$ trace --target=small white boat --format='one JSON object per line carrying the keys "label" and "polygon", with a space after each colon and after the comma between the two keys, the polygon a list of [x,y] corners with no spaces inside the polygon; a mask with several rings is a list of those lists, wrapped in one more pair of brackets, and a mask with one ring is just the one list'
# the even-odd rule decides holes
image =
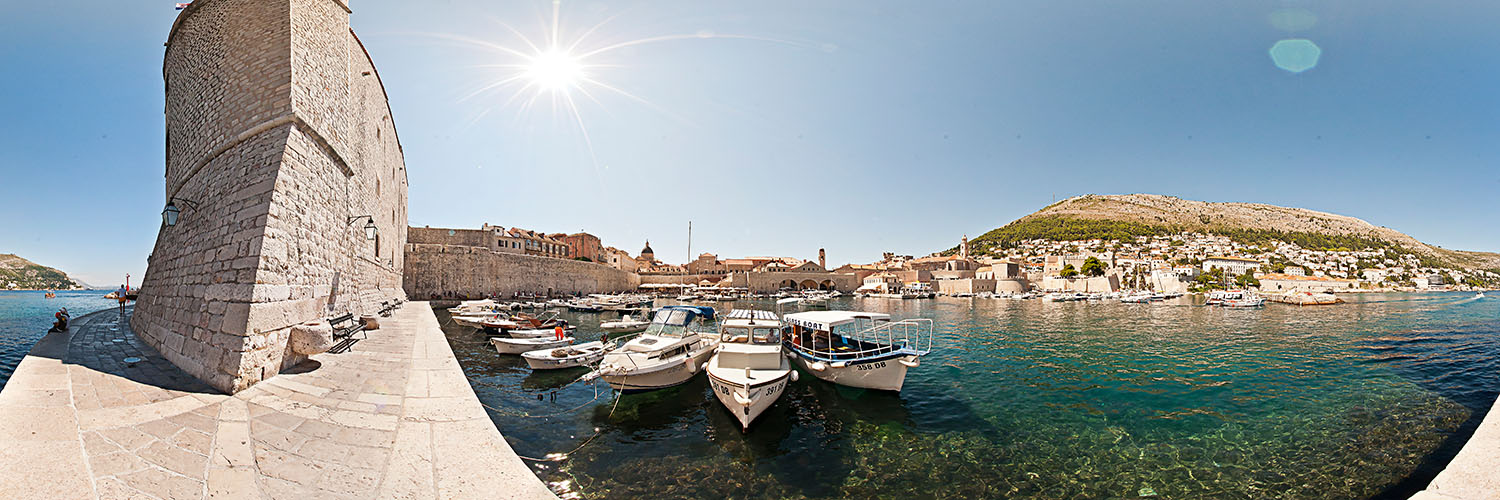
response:
{"label": "small white boat", "polygon": [[600,326],[601,330],[610,333],[633,333],[643,331],[650,325],[650,321],[638,320],[634,319],[629,315],[624,315],[620,321],[601,322]]}
{"label": "small white boat", "polygon": [[602,378],[612,387],[625,393],[648,391],[676,386],[688,382],[713,353],[719,342],[718,333],[710,326],[716,315],[714,308],[703,306],[673,305],[660,308],[645,331],[623,345],[605,355],[599,367],[584,378]]}
{"label": "small white boat", "polygon": [[449,313],[454,316],[491,313],[498,310],[498,303],[489,299],[482,300],[462,301],[459,305],[448,309]]}
{"label": "small white boat", "polygon": [[[502,337],[507,336],[511,338],[555,338],[556,334],[555,327],[551,328],[525,329],[514,329],[504,331]],[[564,330],[565,335],[571,335],[576,332],[576,327],[570,326],[566,326]]]}
{"label": "small white boat", "polygon": [[1260,297],[1251,295],[1246,297],[1235,299],[1230,299],[1223,301],[1220,305],[1224,307],[1233,308],[1250,308],[1261,307],[1265,304],[1265,299]]}
{"label": "small white boat", "polygon": [[786,357],[782,355],[779,320],[777,315],[768,311],[750,310],[735,310],[730,313],[720,329],[720,345],[704,368],[716,397],[736,418],[742,425],[742,430],[747,430],[749,425],[784,393],[788,383],[797,377]]}
{"label": "small white boat", "polygon": [[536,370],[572,368],[591,365],[599,361],[607,353],[608,349],[600,340],[580,344],[549,349],[543,349],[525,352],[521,354],[531,369]]}
{"label": "small white boat", "polygon": [[487,314],[469,314],[452,316],[451,319],[456,323],[460,325],[475,328],[485,328],[484,323],[491,322],[499,323],[509,321],[509,315],[505,313],[496,312]]}
{"label": "small white boat", "polygon": [[1485,293],[1482,291],[1478,291],[1474,297],[1474,299],[1480,299],[1485,298]]}
{"label": "small white boat", "polygon": [[499,337],[491,338],[490,342],[500,354],[520,354],[532,351],[558,348],[572,344],[575,339],[569,336],[559,340],[554,337],[526,338],[509,338]]}

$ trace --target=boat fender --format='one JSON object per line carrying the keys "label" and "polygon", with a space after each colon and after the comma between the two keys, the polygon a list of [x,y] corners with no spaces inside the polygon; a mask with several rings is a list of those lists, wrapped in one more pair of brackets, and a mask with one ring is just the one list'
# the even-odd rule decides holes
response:
{"label": "boat fender", "polygon": [[791,381],[796,382],[799,380],[799,372],[798,372],[794,370],[790,373],[790,377]]}
{"label": "boat fender", "polygon": [[839,361],[831,364],[830,366],[834,368],[844,368],[848,366],[848,363],[845,361]]}
{"label": "boat fender", "polygon": [[736,402],[742,406],[751,406],[754,402],[753,400],[745,398],[738,392],[734,392],[733,396]]}
{"label": "boat fender", "polygon": [[914,368],[920,365],[919,358],[915,357],[909,357],[898,360],[901,364],[906,366],[910,368]]}
{"label": "boat fender", "polygon": [[784,352],[785,357],[789,359],[793,359],[795,358],[795,354],[789,351],[785,351],[787,352]]}
{"label": "boat fender", "polygon": [[819,361],[815,361],[811,363],[808,363],[807,367],[812,370],[820,372],[825,370],[827,367],[823,362]]}
{"label": "boat fender", "polygon": [[[689,373],[695,373],[700,367],[689,361],[686,365]],[[706,368],[706,361],[704,364]]]}

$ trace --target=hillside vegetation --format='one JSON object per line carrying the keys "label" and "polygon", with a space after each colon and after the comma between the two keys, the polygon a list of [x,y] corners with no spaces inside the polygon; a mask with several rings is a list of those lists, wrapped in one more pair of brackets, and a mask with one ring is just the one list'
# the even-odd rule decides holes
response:
{"label": "hillside vegetation", "polygon": [[1134,194],[1130,195],[1086,195],[1063,200],[982,235],[971,242],[975,248],[1010,248],[1020,241],[1035,239],[1070,241],[1095,239],[1126,240],[1141,236],[1158,236],[1187,232],[1222,235],[1249,246],[1278,241],[1294,243],[1304,248],[1317,250],[1362,249],[1390,250],[1416,254],[1428,265],[1435,267],[1459,267],[1481,269],[1500,269],[1500,253],[1456,251],[1433,247],[1392,229],[1375,226],[1357,218],[1304,209],[1252,203],[1218,203],[1195,201],[1160,195]]}
{"label": "hillside vegetation", "polygon": [[71,289],[82,288],[81,284],[67,276],[64,272],[53,268],[36,264],[13,254],[0,254],[0,289]]}

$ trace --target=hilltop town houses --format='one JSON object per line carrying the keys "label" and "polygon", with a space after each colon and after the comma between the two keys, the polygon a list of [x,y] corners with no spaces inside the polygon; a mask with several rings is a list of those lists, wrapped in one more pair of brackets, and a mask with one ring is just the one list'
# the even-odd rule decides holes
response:
{"label": "hilltop town houses", "polygon": [[[1326,292],[1392,289],[1439,289],[1463,282],[1465,272],[1424,267],[1420,257],[1384,249],[1313,250],[1284,242],[1245,245],[1224,236],[1193,233],[1137,238],[1128,241],[1100,240],[1069,241],[1027,240],[1005,249],[974,248],[965,236],[953,252],[917,257],[886,252],[878,262],[829,267],[826,253],[820,248],[814,260],[788,256],[755,256],[723,258],[707,251],[680,265],[658,259],[648,240],[636,255],[606,244],[590,233],[552,233],[486,224],[479,229],[410,228],[410,243],[483,247],[495,252],[590,262],[636,276],[643,289],[672,289],[707,286],[730,288],[755,293],[805,289],[891,293],[915,289],[951,295],[990,293],[1007,294],[1041,291],[1097,293],[1130,289],[1181,292],[1221,288],[1255,288],[1268,292]],[[1497,279],[1483,271],[1475,271],[1477,278]]]}

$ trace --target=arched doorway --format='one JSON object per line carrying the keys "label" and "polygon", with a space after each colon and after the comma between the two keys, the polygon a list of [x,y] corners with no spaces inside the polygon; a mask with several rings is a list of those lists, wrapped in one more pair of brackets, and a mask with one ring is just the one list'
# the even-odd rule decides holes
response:
{"label": "arched doorway", "polygon": [[818,283],[810,279],[808,280],[801,281],[800,288],[805,290],[814,289],[818,289]]}
{"label": "arched doorway", "polygon": [[782,280],[778,286],[779,289],[789,290],[793,290],[797,289],[797,284],[794,280],[786,279],[787,280]]}
{"label": "arched doorway", "polygon": [[819,287],[820,290],[829,291],[836,291],[836,284],[831,280],[824,280]]}

